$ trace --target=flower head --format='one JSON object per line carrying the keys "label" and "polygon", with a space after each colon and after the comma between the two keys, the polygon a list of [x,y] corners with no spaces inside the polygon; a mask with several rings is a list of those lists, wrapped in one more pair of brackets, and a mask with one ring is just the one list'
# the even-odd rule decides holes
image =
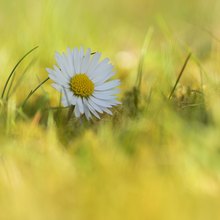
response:
{"label": "flower head", "polygon": [[62,103],[65,107],[70,106],[74,106],[74,112],[76,117],[80,117],[84,113],[88,121],[92,116],[92,114],[98,118],[100,118],[99,113],[105,112],[112,115],[112,113],[110,110],[111,107],[121,103],[116,100],[116,95],[120,91],[115,87],[119,86],[120,82],[119,80],[109,80],[115,73],[113,70],[113,66],[109,63],[109,59],[106,58],[100,62],[101,53],[96,53],[93,55],[91,55],[91,50],[87,49],[85,54],[83,48],[75,48],[72,50],[68,48],[66,52],[62,54],[56,53],[55,58],[57,63],[53,69],[46,69],[49,74],[49,78],[55,82],[52,85],[53,87],[62,93]]}

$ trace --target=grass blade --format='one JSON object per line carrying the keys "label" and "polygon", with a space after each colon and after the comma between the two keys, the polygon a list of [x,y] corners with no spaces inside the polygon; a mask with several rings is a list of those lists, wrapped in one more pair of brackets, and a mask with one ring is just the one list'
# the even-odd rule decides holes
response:
{"label": "grass blade", "polygon": [[36,59],[33,59],[27,66],[23,72],[22,73],[20,78],[18,79],[16,84],[14,86],[12,90],[12,85],[14,78],[15,74],[13,75],[10,85],[7,87],[9,87],[6,95],[6,100],[10,99],[8,98],[12,96],[12,94],[14,94],[21,83],[25,75],[32,65],[35,63]]}
{"label": "grass blade", "polygon": [[191,52],[187,57],[181,70],[179,74],[175,84],[170,94],[168,99],[172,99],[170,98],[172,97],[177,86],[181,78],[184,71],[191,56]]}
{"label": "grass blade", "polygon": [[153,29],[151,28],[150,27],[145,38],[144,43],[141,54],[140,61],[139,63],[137,76],[136,81],[136,87],[139,91],[141,83],[142,79],[143,69],[144,60],[146,56],[147,50],[149,46],[152,36],[153,32]]}
{"label": "grass blade", "polygon": [[5,92],[7,88],[9,82],[12,76],[14,75],[15,71],[19,65],[25,58],[26,57],[32,52],[39,47],[37,46],[35,47],[26,53],[17,63],[14,67],[9,75],[9,77],[8,77],[3,89],[3,91],[1,97],[3,100]]}
{"label": "grass blade", "polygon": [[15,75],[16,71],[13,75],[11,80],[9,86],[6,96],[6,102],[8,100],[9,94],[12,86],[15,78]]}
{"label": "grass blade", "polygon": [[41,86],[49,80],[49,77],[47,78],[38,85],[35,89],[30,91],[30,92],[26,98],[21,106],[22,107],[24,107],[29,98],[38,90]]}

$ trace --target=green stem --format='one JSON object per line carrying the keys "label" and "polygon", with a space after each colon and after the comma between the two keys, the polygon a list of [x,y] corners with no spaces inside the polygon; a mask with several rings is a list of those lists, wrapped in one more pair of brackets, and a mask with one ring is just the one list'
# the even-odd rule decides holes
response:
{"label": "green stem", "polygon": [[26,53],[18,62],[14,67],[11,72],[8,78],[7,79],[6,83],[5,83],[3,91],[1,97],[3,100],[5,92],[7,88],[9,82],[11,78],[15,72],[16,69],[19,65],[24,59],[26,56],[27,56],[33,51],[39,47],[37,46],[35,47]]}

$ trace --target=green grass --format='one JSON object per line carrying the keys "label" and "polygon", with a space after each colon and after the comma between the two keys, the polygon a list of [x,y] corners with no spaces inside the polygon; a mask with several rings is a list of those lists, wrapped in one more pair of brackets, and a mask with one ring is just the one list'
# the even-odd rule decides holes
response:
{"label": "green grass", "polygon": [[[101,1],[56,1],[48,0],[33,1],[23,0],[18,3],[1,0],[0,17],[1,40],[0,51],[0,92],[4,94],[0,102],[0,220],[49,220],[75,219],[108,220],[146,220],[193,220],[220,219],[220,146],[219,142],[220,124],[220,95],[219,60],[220,42],[219,38],[220,23],[218,17],[220,5],[217,1],[208,2],[204,0],[192,1],[171,0]],[[118,98],[123,104],[113,109],[113,116],[103,115],[101,120],[94,119],[89,122],[84,119],[80,121],[68,116],[68,108],[60,108],[60,95],[50,85],[45,68],[54,65],[54,51],[64,51],[68,46],[73,47],[82,45],[104,53],[102,57],[109,57],[117,72],[116,77],[121,79],[121,93]],[[36,45],[40,46],[19,62],[22,57]],[[11,72],[11,77],[5,90],[6,83]],[[186,63],[186,58],[190,54],[190,59]]]}

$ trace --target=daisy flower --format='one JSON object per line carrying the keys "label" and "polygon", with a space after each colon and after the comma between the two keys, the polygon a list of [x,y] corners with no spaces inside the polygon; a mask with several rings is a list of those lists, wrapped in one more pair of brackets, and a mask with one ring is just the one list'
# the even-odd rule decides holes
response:
{"label": "daisy flower", "polygon": [[100,61],[101,53],[96,52],[94,55],[91,55],[91,49],[87,49],[85,54],[83,48],[77,49],[79,48],[69,49],[69,47],[65,53],[60,54],[56,51],[55,58],[58,65],[54,65],[53,69],[48,68],[46,69],[49,74],[49,78],[55,82],[52,85],[55,89],[62,93],[62,103],[64,107],[70,106],[74,106],[74,113],[77,118],[84,114],[88,120],[92,117],[92,115],[100,119],[99,113],[104,113],[112,114],[110,108],[121,103],[116,100],[116,95],[120,92],[117,88],[121,82],[118,80],[109,80],[115,73],[113,70],[113,66],[109,63],[109,59],[105,58],[104,60]]}

